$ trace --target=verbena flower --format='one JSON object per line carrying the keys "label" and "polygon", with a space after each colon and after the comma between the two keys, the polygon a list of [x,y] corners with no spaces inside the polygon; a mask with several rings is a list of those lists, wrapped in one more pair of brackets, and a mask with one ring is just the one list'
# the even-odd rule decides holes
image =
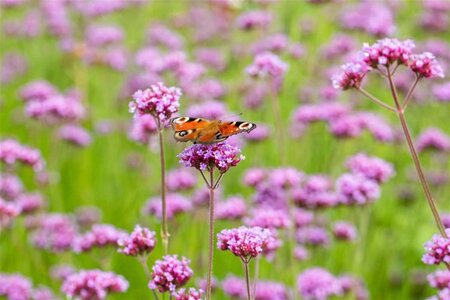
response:
{"label": "verbena flower", "polygon": [[337,179],[336,183],[336,187],[340,203],[347,205],[357,204],[362,205],[372,202],[376,200],[380,197],[380,188],[376,181],[372,180],[360,175],[350,174],[343,174]]}
{"label": "verbena flower", "polygon": [[[180,194],[176,193],[170,193],[166,195],[166,200],[167,218],[172,219],[175,215],[192,210],[193,207],[191,202],[187,198]],[[148,214],[153,215],[162,220],[162,205],[160,197],[153,197],[148,200],[144,205],[142,209],[143,214]]]}
{"label": "verbena flower", "polygon": [[33,300],[46,300],[57,299],[56,294],[55,296],[53,292],[50,288],[40,285],[39,287],[35,288],[32,292],[33,296],[32,297]]}
{"label": "verbena flower", "polygon": [[428,128],[419,135],[416,141],[416,147],[419,152],[426,150],[435,150],[444,152],[446,151],[450,151],[450,137],[438,128]]}
{"label": "verbena flower", "polygon": [[252,210],[251,215],[244,220],[245,225],[252,227],[257,226],[257,227],[273,229],[287,228],[290,224],[289,216],[285,211],[271,208],[267,208],[259,208]]}
{"label": "verbena flower", "polygon": [[177,291],[173,293],[172,292],[172,297],[176,300],[199,300],[206,299],[203,297],[204,293],[205,292],[201,289],[190,288],[188,289],[182,288]]}
{"label": "verbena flower", "polygon": [[98,207],[94,206],[80,206],[82,207],[78,207],[75,211],[75,219],[77,224],[82,227],[89,228],[100,221],[102,213],[100,209]]}
{"label": "verbena flower", "polygon": [[11,221],[12,219],[16,217],[21,213],[21,209],[18,205],[13,202],[5,201],[4,200],[0,198],[0,229],[7,226]]}
{"label": "verbena flower", "polygon": [[251,30],[260,28],[261,29],[267,28],[270,24],[272,20],[272,14],[269,12],[265,11],[253,10],[254,11],[249,11],[244,13],[239,16],[238,17],[236,21],[237,27],[242,30]]}
{"label": "verbena flower", "polygon": [[178,169],[171,170],[167,173],[166,182],[167,189],[172,192],[187,190],[189,190],[196,186],[197,182],[197,177],[194,173],[189,170],[182,168]]}
{"label": "verbena flower", "polygon": [[247,208],[244,199],[240,197],[235,196],[229,198],[224,201],[217,202],[217,205],[215,213],[215,217],[220,220],[237,220],[241,218],[245,215]]}
{"label": "verbena flower", "polygon": [[133,118],[133,122],[129,132],[129,137],[133,140],[139,142],[143,144],[149,144],[151,136],[157,133],[158,128],[154,118],[150,115],[139,115]]}
{"label": "verbena flower", "polygon": [[450,102],[450,81],[442,84],[440,84],[434,85],[432,88],[432,93],[435,98],[440,102],[446,103]]}
{"label": "verbena flower", "polygon": [[427,278],[429,283],[431,287],[441,290],[442,289],[450,289],[450,271],[448,270],[439,270],[427,276]]}
{"label": "verbena flower", "polygon": [[76,125],[66,125],[62,127],[61,127],[58,132],[58,136],[60,139],[70,143],[76,146],[83,147],[84,147],[88,146],[91,142],[92,141],[91,136],[88,131],[81,127]]}
{"label": "verbena flower", "polygon": [[438,63],[434,55],[429,52],[425,52],[417,55],[412,55],[410,59],[409,68],[419,77],[430,78],[439,77],[444,78],[444,73],[442,67]]}
{"label": "verbena flower", "polygon": [[0,295],[7,299],[16,300],[22,300],[31,299],[32,295],[32,284],[29,279],[18,274],[12,274],[0,273]]}
{"label": "verbena flower", "polygon": [[69,275],[76,273],[76,271],[74,267],[70,265],[66,264],[61,264],[53,266],[50,269],[50,274],[52,278],[56,280],[60,280],[64,281]]}
{"label": "verbena flower", "polygon": [[10,174],[0,173],[0,197],[2,197],[8,200],[13,200],[23,192],[23,184],[19,177]]}
{"label": "verbena flower", "polygon": [[128,236],[118,239],[117,243],[119,247],[118,252],[122,253],[129,256],[146,255],[150,253],[154,248],[156,244],[155,232],[151,231],[147,228],[143,228],[139,225],[136,225],[134,231]]}
{"label": "verbena flower", "polygon": [[247,228],[249,227],[240,226],[242,227],[231,229],[223,229],[217,236],[218,239],[217,246],[220,250],[229,250],[236,256],[240,257],[245,262],[246,262],[262,253],[266,248],[272,234],[270,230],[257,227]]}
{"label": "verbena flower", "polygon": [[179,105],[179,99],[181,96],[181,90],[175,87],[167,87],[162,83],[158,83],[145,90],[138,90],[133,96],[134,101],[129,102],[129,106],[130,112],[135,114],[136,116],[140,115],[151,114],[162,122],[168,121],[172,115],[178,111]]}
{"label": "verbena flower", "polygon": [[215,101],[207,101],[200,104],[191,105],[187,110],[187,115],[194,117],[198,117],[215,120],[215,119],[219,119],[226,115],[228,113],[225,105],[223,102]]}
{"label": "verbena flower", "polygon": [[117,246],[118,240],[127,236],[126,232],[119,230],[112,225],[106,224],[96,224],[92,226],[91,230],[77,237],[74,241],[73,248],[75,252],[86,252],[91,250],[96,247]]}
{"label": "verbena flower", "polygon": [[308,269],[299,275],[297,281],[297,287],[300,294],[305,300],[325,300],[333,296],[340,296],[342,293],[342,289],[340,284],[336,277],[335,277],[325,269],[319,268],[314,268]]}
{"label": "verbena flower", "polygon": [[7,165],[11,166],[19,162],[25,165],[31,166],[35,172],[42,171],[44,167],[45,163],[41,156],[41,154],[39,150],[28,147],[21,144],[15,140],[11,139],[0,140],[0,160]]}
{"label": "verbena flower", "polygon": [[157,260],[152,268],[151,280],[148,285],[150,289],[155,290],[156,288],[159,292],[163,293],[168,291],[172,292],[186,284],[193,274],[192,270],[189,266],[190,262],[187,258],[183,257],[179,260],[177,255],[165,255],[162,260]]}
{"label": "verbena flower", "polygon": [[330,238],[328,233],[323,227],[310,225],[311,226],[301,227],[299,228],[296,233],[296,238],[298,242],[305,245],[320,246],[328,246],[330,242]]}
{"label": "verbena flower", "polygon": [[336,239],[340,240],[353,241],[356,239],[357,235],[357,231],[354,225],[350,223],[341,221],[339,222],[334,223],[333,228],[333,235],[334,235]]}
{"label": "verbena flower", "polygon": [[[281,283],[276,282],[272,281],[261,280],[256,282],[255,287],[255,294],[251,295],[257,300],[266,300],[268,299],[285,300],[289,299],[288,294],[287,288]],[[245,279],[236,276],[228,275],[222,282],[222,288],[225,294],[229,297],[236,299],[246,299],[247,295]]]}
{"label": "verbena flower", "polygon": [[[426,242],[424,246],[426,253],[423,255],[422,260],[425,264],[438,264],[442,263],[446,264],[450,264],[450,238],[445,238],[440,235],[434,235],[430,241]],[[450,229],[446,229],[445,231],[447,235],[450,235]]]}
{"label": "verbena flower", "polygon": [[369,179],[374,180],[379,183],[385,182],[394,175],[394,170],[393,165],[377,157],[367,155],[363,153],[359,153],[347,159],[346,164],[347,168],[353,173],[360,174]]}
{"label": "verbena flower", "polygon": [[85,38],[88,45],[96,47],[99,46],[104,46],[109,44],[118,43],[122,42],[124,36],[123,29],[120,27],[112,25],[91,25],[86,28],[85,34]]}
{"label": "verbena flower", "polygon": [[64,294],[68,297],[81,300],[104,299],[111,293],[124,292],[128,289],[129,283],[125,278],[112,272],[106,272],[98,270],[83,270],[67,277],[64,282],[61,289]]}
{"label": "verbena flower", "polygon": [[410,59],[412,54],[412,50],[416,47],[412,40],[407,40],[401,41],[396,39],[386,38],[378,41],[372,45],[365,43],[361,51],[362,58],[365,63],[369,66],[373,68],[377,68],[380,66],[387,67],[392,65],[395,63],[399,64],[408,65]]}
{"label": "verbena flower", "polygon": [[29,214],[34,212],[45,206],[46,203],[42,194],[36,192],[34,193],[23,193],[18,196],[14,201],[20,208],[22,214]]}
{"label": "verbena flower", "polygon": [[254,59],[253,64],[247,67],[246,71],[248,75],[258,77],[267,77],[278,78],[283,77],[289,66],[284,62],[276,55],[272,53],[268,52],[262,52],[264,53],[257,54]]}
{"label": "verbena flower", "polygon": [[243,179],[244,184],[251,187],[255,187],[264,182],[268,174],[268,170],[261,168],[250,168],[245,171]]}
{"label": "verbena flower", "polygon": [[225,173],[232,167],[236,166],[239,162],[245,158],[240,152],[239,148],[233,146],[225,142],[206,145],[202,144],[195,144],[187,148],[177,156],[180,158],[180,163],[184,164],[185,167],[193,167],[202,171],[206,170],[210,170],[216,167],[221,173]]}
{"label": "verbena flower", "polygon": [[346,90],[352,88],[360,88],[362,81],[369,70],[369,69],[364,63],[358,62],[345,63],[347,64],[342,65],[339,73],[332,77],[332,83],[334,88],[339,89]]}
{"label": "verbena flower", "polygon": [[33,233],[31,237],[32,243],[38,248],[46,249],[51,251],[58,252],[66,251],[71,249],[73,243],[77,233],[76,227],[69,216],[61,214],[47,214],[38,217],[36,230]]}

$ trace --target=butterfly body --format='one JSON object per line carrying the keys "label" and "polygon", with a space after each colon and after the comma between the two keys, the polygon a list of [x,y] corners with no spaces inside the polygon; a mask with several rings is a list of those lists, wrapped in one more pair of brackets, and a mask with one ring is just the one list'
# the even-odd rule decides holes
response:
{"label": "butterfly body", "polygon": [[226,140],[230,136],[244,132],[249,132],[257,126],[253,123],[240,121],[226,122],[219,120],[209,120],[201,118],[178,117],[171,119],[170,123],[175,131],[174,137],[177,141],[184,142],[191,141],[195,143],[206,144],[212,144]]}

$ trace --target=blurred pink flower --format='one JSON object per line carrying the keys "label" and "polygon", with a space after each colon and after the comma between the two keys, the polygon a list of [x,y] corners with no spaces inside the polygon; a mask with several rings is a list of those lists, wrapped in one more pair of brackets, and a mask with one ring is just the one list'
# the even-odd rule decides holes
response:
{"label": "blurred pink flower", "polygon": [[141,255],[145,256],[152,252],[156,244],[155,232],[150,230],[146,228],[141,227],[140,225],[136,225],[133,231],[129,236],[125,236],[118,239],[117,243],[119,247],[118,252],[122,253],[129,256],[134,256]]}
{"label": "blurred pink flower", "polygon": [[128,288],[129,284],[125,278],[112,272],[106,272],[98,270],[82,270],[78,272],[70,275],[65,280],[62,286],[61,291],[68,297],[83,300],[100,299],[104,299],[111,293],[125,292]]}
{"label": "blurred pink flower", "polygon": [[177,255],[165,255],[162,260],[157,260],[152,268],[152,279],[149,283],[149,288],[153,290],[157,289],[161,294],[168,291],[175,292],[176,288],[184,286],[189,280],[193,274],[192,270],[189,266],[190,260],[184,257],[179,260]]}

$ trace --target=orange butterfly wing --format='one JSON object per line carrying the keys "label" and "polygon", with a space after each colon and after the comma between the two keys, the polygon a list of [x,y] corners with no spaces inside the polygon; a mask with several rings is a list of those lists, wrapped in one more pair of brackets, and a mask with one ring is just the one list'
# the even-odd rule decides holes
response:
{"label": "orange butterfly wing", "polygon": [[219,124],[219,128],[221,136],[228,137],[242,132],[246,132],[248,133],[254,129],[256,128],[256,124],[248,122],[239,121],[236,121],[232,122],[226,122]]}
{"label": "orange butterfly wing", "polygon": [[200,118],[181,117],[177,117],[170,120],[173,129],[175,130],[174,137],[176,140],[181,142],[194,141],[196,140],[201,130],[212,123],[208,120]]}

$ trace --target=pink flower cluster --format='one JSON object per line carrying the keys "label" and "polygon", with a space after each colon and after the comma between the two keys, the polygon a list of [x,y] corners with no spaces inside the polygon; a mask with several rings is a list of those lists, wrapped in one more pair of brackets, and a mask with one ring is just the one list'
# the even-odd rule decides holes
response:
{"label": "pink flower cluster", "polygon": [[326,270],[319,268],[312,268],[308,269],[299,275],[297,281],[297,287],[300,294],[305,300],[324,300],[330,297],[335,296],[340,296],[343,294],[343,290],[340,284],[338,279]]}
{"label": "pink flower cluster", "polygon": [[[426,253],[423,255],[422,260],[425,264],[438,264],[442,263],[446,264],[450,264],[450,238],[445,238],[440,235],[434,235],[430,241],[426,242],[424,246]],[[450,236],[450,229],[446,229],[446,234]]]}
{"label": "pink flower cluster", "polygon": [[375,181],[378,183],[383,183],[390,179],[395,173],[393,165],[377,157],[367,155],[363,153],[359,153],[347,159],[346,166],[351,172],[355,174],[360,174],[367,178]]}
{"label": "pink flower cluster", "polygon": [[237,220],[241,218],[245,215],[247,209],[244,199],[240,197],[235,196],[229,198],[224,201],[218,202],[216,208],[215,217],[220,220]]}
{"label": "pink flower cluster", "polygon": [[128,288],[129,284],[125,278],[112,272],[106,272],[98,270],[83,270],[79,272],[69,275],[65,280],[62,286],[63,293],[68,297],[82,300],[101,299],[105,299],[109,293],[125,292]]}
{"label": "pink flower cluster", "polygon": [[367,73],[372,69],[378,69],[384,73],[386,68],[392,72],[389,67],[394,66],[403,65],[407,66],[420,78],[424,78],[443,77],[444,75],[442,67],[438,63],[435,58],[431,53],[427,52],[418,55],[413,53],[416,44],[411,40],[407,40],[401,41],[396,39],[387,38],[376,41],[372,46],[365,42],[359,54],[359,60],[345,64],[341,68],[342,71],[332,77],[333,86],[338,89],[346,90],[352,88],[360,88],[363,79]]}
{"label": "pink flower cluster", "polygon": [[362,205],[372,202],[376,200],[380,197],[380,188],[376,181],[369,179],[363,175],[357,174],[343,174],[337,179],[336,184],[336,189],[338,193],[339,197],[339,201],[344,204],[349,205],[355,204]]}
{"label": "pink flower cluster", "polygon": [[74,125],[65,125],[60,128],[58,132],[58,136],[60,139],[70,143],[73,145],[81,147],[85,147],[91,144],[92,141],[91,136],[88,131],[81,127],[82,126]]}
{"label": "pink flower cluster", "polygon": [[416,141],[416,146],[418,151],[421,152],[427,150],[434,150],[443,152],[450,151],[450,137],[438,128],[428,128],[419,135]]}
{"label": "pink flower cluster", "polygon": [[[180,194],[176,193],[171,193],[166,195],[166,200],[167,218],[172,219],[175,215],[192,210],[192,203],[184,196]],[[146,202],[142,210],[143,213],[153,215],[162,220],[162,203],[160,197],[153,197]]]}
{"label": "pink flower cluster", "polygon": [[179,100],[181,96],[181,90],[175,87],[167,87],[162,83],[158,83],[145,90],[139,90],[133,94],[133,99],[135,100],[129,103],[130,112],[139,115],[151,114],[161,122],[163,123],[169,119],[172,115],[178,111],[179,105]]}
{"label": "pink flower cluster", "polygon": [[222,173],[227,172],[232,167],[237,166],[238,163],[245,158],[240,152],[239,148],[233,146],[225,142],[220,143],[204,145],[206,144],[195,144],[187,148],[181,153],[178,156],[180,163],[184,164],[185,167],[193,167],[202,171],[207,170],[211,170],[215,167]]}
{"label": "pink flower cluster", "polygon": [[247,228],[249,227],[240,226],[242,227],[231,229],[224,229],[217,235],[218,241],[217,246],[221,251],[229,250],[236,256],[240,257],[245,262],[246,262],[262,253],[266,249],[267,245],[273,233],[269,230],[258,227]]}
{"label": "pink flower cluster", "polygon": [[187,190],[193,189],[197,183],[197,177],[194,173],[189,170],[185,169],[175,169],[167,172],[166,183],[167,189],[172,192]]}
{"label": "pink flower cluster", "polygon": [[120,247],[118,251],[119,252],[129,256],[148,255],[154,248],[156,244],[155,232],[151,231],[147,228],[143,228],[139,225],[136,225],[133,232],[128,236],[119,238],[117,242],[118,246]]}
{"label": "pink flower cluster", "polygon": [[264,53],[257,54],[254,59],[253,64],[246,68],[246,72],[248,75],[256,77],[263,77],[279,78],[283,77],[289,66],[284,62],[276,55],[272,53],[268,52],[262,52]]}
{"label": "pink flower cluster", "polygon": [[[259,300],[267,300],[271,299],[276,300],[285,300],[289,299],[287,287],[282,284],[274,281],[270,281],[258,280],[255,285],[255,294],[253,295],[254,299]],[[225,294],[230,297],[234,299],[246,299],[247,297],[246,284],[244,279],[237,277],[228,275],[222,282],[222,288]]]}
{"label": "pink flower cluster", "polygon": [[176,300],[201,300],[203,299],[204,291],[201,289],[198,290],[193,288],[185,289],[186,288],[182,288],[177,291],[173,293],[172,292],[172,297]]}
{"label": "pink flower cluster", "polygon": [[290,223],[288,214],[283,210],[276,209],[268,207],[264,207],[260,208],[257,208],[252,211],[250,216],[244,220],[245,226],[256,227],[266,228],[273,229],[280,229],[289,227]]}
{"label": "pink flower cluster", "polygon": [[262,29],[266,28],[271,24],[272,20],[272,16],[270,12],[265,11],[253,10],[254,11],[249,11],[242,14],[237,18],[236,22],[239,29],[244,30]]}
{"label": "pink flower cluster", "polygon": [[0,229],[9,225],[12,219],[18,216],[21,212],[21,211],[20,207],[15,204],[8,201],[4,201],[4,200],[0,198]]}
{"label": "pink flower cluster", "polygon": [[0,160],[7,165],[11,166],[19,162],[25,165],[31,166],[34,171],[38,172],[43,170],[45,163],[41,156],[40,151],[33,148],[28,147],[21,144],[15,140],[11,139],[0,140]]}
{"label": "pink flower cluster", "polygon": [[77,232],[75,225],[69,216],[55,213],[56,214],[49,214],[38,216],[36,222],[37,227],[34,231],[31,238],[34,245],[38,248],[46,249],[51,251],[58,252],[67,251],[71,248]]}
{"label": "pink flower cluster", "polygon": [[0,295],[8,299],[13,299],[22,300],[31,299],[33,291],[32,290],[32,284],[29,279],[17,274],[4,274],[0,273]]}
{"label": "pink flower cluster", "polygon": [[152,268],[152,279],[149,283],[149,288],[153,290],[157,289],[159,292],[163,293],[168,291],[175,292],[176,288],[181,287],[187,283],[193,274],[192,270],[189,266],[190,262],[191,261],[184,257],[182,257],[180,261],[176,255],[165,255],[162,260],[157,260]]}
{"label": "pink flower cluster", "polygon": [[91,230],[77,237],[74,241],[73,246],[73,250],[78,253],[83,252],[87,252],[91,250],[96,247],[117,246],[117,242],[121,239],[126,237],[127,235],[125,232],[117,229],[112,225],[106,224],[96,224],[92,226]]}

